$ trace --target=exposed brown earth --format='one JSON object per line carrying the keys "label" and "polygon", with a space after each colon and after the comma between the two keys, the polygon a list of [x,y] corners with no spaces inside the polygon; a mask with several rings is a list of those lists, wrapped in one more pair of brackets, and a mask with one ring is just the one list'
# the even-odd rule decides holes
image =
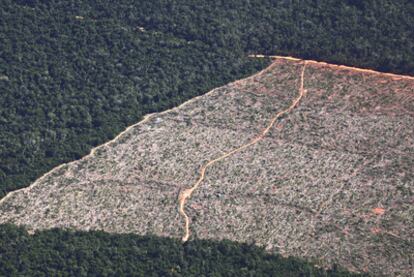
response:
{"label": "exposed brown earth", "polygon": [[[407,276],[413,275],[414,253],[414,193],[414,80],[356,71],[317,63],[307,63],[303,81],[306,93],[292,110],[277,118],[276,123],[261,140],[208,166],[202,181],[185,204],[185,211],[190,220],[191,235],[198,238],[223,239],[255,243],[269,250],[305,258],[326,266],[336,263],[354,271],[368,271],[378,275]],[[82,160],[58,167],[38,180],[30,187],[10,194],[0,201],[0,221],[24,225],[30,230],[45,229],[53,227],[104,230],[109,232],[151,234],[181,238],[184,233],[184,222],[178,210],[178,194],[193,186],[200,177],[200,169],[209,162],[249,143],[267,127],[276,114],[289,108],[298,95],[304,62],[278,59],[268,68],[259,74],[214,90],[179,107],[163,113],[148,116],[145,121],[133,126],[113,141],[98,148]]]}
{"label": "exposed brown earth", "polygon": [[303,67],[300,80],[300,84],[298,96],[294,99],[289,107],[279,112],[271,119],[269,124],[259,134],[249,142],[237,148],[231,150],[214,159],[209,161],[201,167],[200,172],[200,177],[192,187],[184,190],[180,194],[178,199],[179,205],[179,210],[180,214],[184,217],[185,224],[184,230],[185,232],[182,241],[186,241],[189,239],[190,233],[189,227],[190,221],[188,216],[185,211],[185,205],[187,200],[192,194],[200,185],[204,179],[207,168],[222,160],[235,154],[249,147],[254,145],[259,142],[264,138],[274,125],[279,118],[288,113],[296,106],[303,97],[305,93],[304,86],[304,75],[306,67],[306,60]]}

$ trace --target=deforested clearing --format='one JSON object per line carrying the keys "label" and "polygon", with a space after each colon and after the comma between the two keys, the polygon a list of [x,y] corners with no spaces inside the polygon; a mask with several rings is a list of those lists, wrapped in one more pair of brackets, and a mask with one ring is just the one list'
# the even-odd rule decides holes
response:
{"label": "deforested clearing", "polygon": [[[409,276],[413,273],[414,185],[414,81],[409,78],[400,78],[351,70],[318,63],[277,59],[270,67],[255,75],[213,90],[178,107],[162,113],[149,115],[141,122],[129,128],[114,140],[97,148],[89,155],[78,161],[60,166],[42,177],[29,187],[9,194],[0,203],[0,223],[12,223],[25,226],[31,231],[58,227],[85,230],[103,230],[107,232],[149,234],[181,238],[185,232],[184,218],[179,212],[178,200],[180,193],[194,185],[200,177],[200,168],[229,152],[233,153],[207,167],[202,181],[186,202],[184,208],[189,218],[190,238],[215,239],[226,239],[257,244],[272,252],[301,257],[327,267],[337,264],[350,270],[395,276]],[[270,121],[277,114],[289,108],[300,92],[302,80],[304,95],[292,109],[278,117],[272,127],[260,141],[243,148],[269,126]]]}

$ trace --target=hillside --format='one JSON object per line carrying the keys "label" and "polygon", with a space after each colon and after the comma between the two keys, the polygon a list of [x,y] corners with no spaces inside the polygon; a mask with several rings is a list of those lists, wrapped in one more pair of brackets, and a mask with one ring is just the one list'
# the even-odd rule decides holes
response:
{"label": "hillside", "polygon": [[[226,157],[208,167],[204,179],[185,204],[185,210],[190,218],[191,238],[229,240],[252,243],[265,247],[267,251],[304,258],[324,266],[338,264],[350,270],[395,276],[412,274],[413,245],[411,239],[414,225],[412,200],[414,129],[414,81],[410,78],[402,78],[355,71],[319,63],[278,59],[267,69],[253,76],[218,88],[166,112],[151,115],[129,128],[114,140],[93,150],[91,154],[78,161],[60,166],[38,180],[28,188],[8,194],[0,203],[0,222],[24,225],[30,231],[57,227],[84,230],[100,230],[117,233],[149,234],[166,237],[181,238],[184,234],[184,220],[178,209],[178,196],[199,179],[199,170],[209,162],[251,142],[275,119],[275,124],[261,140]],[[274,116],[289,107],[293,108],[276,119]],[[304,94],[300,99],[302,80]],[[299,99],[297,105],[291,107],[295,99]]]}
{"label": "hillside", "polygon": [[92,148],[112,138],[126,127],[138,121],[147,113],[163,111],[221,85],[249,75],[266,66],[267,62],[248,60],[246,56],[253,53],[288,55],[405,74],[414,74],[414,2],[410,0],[377,0],[355,1],[308,0],[296,1],[241,0],[235,1],[166,0],[143,1],[128,0],[108,1],[75,0],[71,1],[51,0],[2,0],[0,6],[0,141],[0,197],[11,191],[28,185],[41,175],[59,164],[81,158]]}
{"label": "hillside", "polygon": [[73,12],[69,7],[56,7],[61,1],[54,3],[44,1],[23,5],[16,1],[5,0],[0,3],[0,107],[0,197],[11,191],[28,185],[38,177],[59,164],[80,158],[88,153],[93,147],[111,139],[126,127],[140,120],[145,114],[170,108],[213,88],[254,73],[269,62],[249,60],[240,50],[212,47],[201,41],[189,41],[161,31],[141,29],[136,25],[127,24],[116,18],[107,17],[95,19],[89,16],[80,16],[81,9]]}

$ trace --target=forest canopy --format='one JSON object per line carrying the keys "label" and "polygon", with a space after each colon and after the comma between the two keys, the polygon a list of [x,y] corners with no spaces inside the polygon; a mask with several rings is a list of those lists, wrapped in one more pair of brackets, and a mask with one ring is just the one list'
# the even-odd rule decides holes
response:
{"label": "forest canopy", "polygon": [[127,234],[110,234],[98,231],[88,232],[76,232],[57,229],[39,232],[29,236],[24,229],[9,225],[0,225],[0,276],[156,276],[295,276],[363,276],[344,271],[336,267],[327,271],[317,268],[310,263],[294,258],[267,254],[263,249],[250,245],[226,241],[216,242],[204,240],[191,241],[185,244],[173,239]]}
{"label": "forest canopy", "polygon": [[11,191],[25,186],[58,164],[80,158],[93,147],[113,137],[127,126],[139,120],[144,114],[164,110],[233,80],[249,75],[264,67],[269,62],[250,59],[246,56],[252,53],[288,55],[405,74],[414,74],[414,1],[373,0],[361,1],[296,0],[272,1],[267,0],[211,1],[190,0],[170,1],[163,0],[145,1],[119,0],[115,4],[111,1],[74,0],[70,1],[50,0],[3,0],[0,7],[0,197]]}
{"label": "forest canopy", "polygon": [[[271,61],[248,59],[247,54],[287,55],[404,74],[414,75],[414,2],[409,0],[348,0],[344,1],[316,0],[239,0],[235,1],[167,0],[140,1],[130,0],[109,1],[81,0],[2,0],[0,4],[0,197],[13,190],[27,186],[37,178],[59,164],[77,159],[89,152],[91,148],[112,138],[127,126],[137,122],[145,114],[164,110],[233,80],[247,76],[265,67]],[[267,254],[260,248],[228,242],[193,241],[183,245],[176,240],[132,235],[113,235],[100,232],[78,232],[55,230],[40,232],[30,237],[22,228],[0,224],[0,276],[157,276],[291,276],[353,276],[335,268],[329,272],[324,272],[303,261]]]}

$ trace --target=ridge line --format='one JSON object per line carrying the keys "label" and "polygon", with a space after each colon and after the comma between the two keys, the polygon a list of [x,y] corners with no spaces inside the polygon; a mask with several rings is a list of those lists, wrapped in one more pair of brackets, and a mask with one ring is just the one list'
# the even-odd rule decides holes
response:
{"label": "ridge line", "polygon": [[381,75],[393,78],[393,79],[398,80],[403,79],[414,80],[414,76],[399,74],[384,72],[374,70],[370,69],[356,67],[330,63],[321,61],[311,60],[302,59],[290,56],[267,55],[259,54],[252,54],[247,56],[250,58],[263,58],[280,59],[292,61],[305,61],[308,63],[327,66],[333,68],[338,69],[342,69],[359,72],[373,74]]}

